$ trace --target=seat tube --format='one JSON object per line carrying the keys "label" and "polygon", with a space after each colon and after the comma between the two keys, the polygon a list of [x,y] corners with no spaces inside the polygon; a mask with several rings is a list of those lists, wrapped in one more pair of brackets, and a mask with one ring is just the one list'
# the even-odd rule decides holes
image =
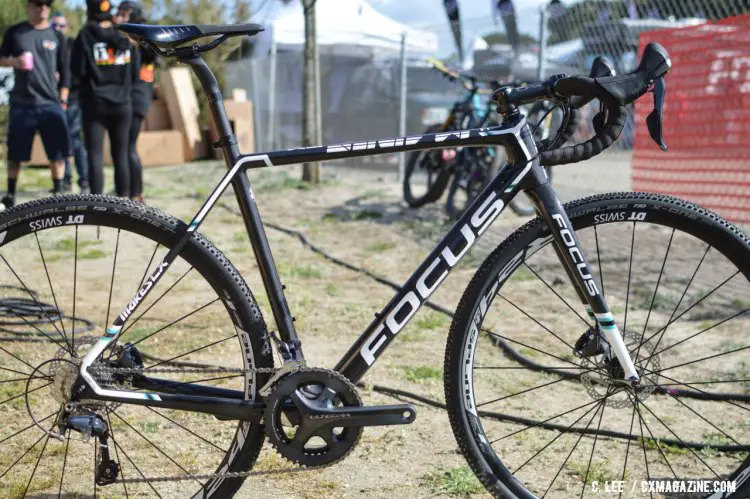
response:
{"label": "seat tube", "polygon": [[636,382],[640,379],[604,296],[601,292],[600,287],[565,210],[560,201],[553,187],[548,182],[537,186],[529,191],[538,204],[542,215],[553,236],[556,252],[571,279],[573,284],[589,305],[598,325],[622,366],[627,380]]}
{"label": "seat tube", "polygon": [[[303,357],[290,310],[283,293],[283,289],[249,180],[245,171],[241,170],[234,177],[232,184],[258,266],[281,339],[290,350],[286,352],[282,351],[283,360],[302,361]],[[240,152],[223,103],[223,97],[216,78],[200,55],[188,58],[181,58],[180,61],[189,65],[201,83],[208,100],[210,108],[219,136],[216,146],[222,149],[227,167],[231,169],[240,160]]]}

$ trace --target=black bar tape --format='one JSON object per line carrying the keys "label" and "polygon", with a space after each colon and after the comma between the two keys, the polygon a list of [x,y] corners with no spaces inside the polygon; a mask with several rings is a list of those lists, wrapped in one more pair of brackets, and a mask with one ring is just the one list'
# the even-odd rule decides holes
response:
{"label": "black bar tape", "polygon": [[574,163],[586,160],[597,155],[610,146],[619,136],[624,126],[627,116],[627,112],[624,106],[614,105],[608,102],[606,104],[608,111],[608,119],[604,128],[592,138],[583,143],[550,151],[546,151],[540,154],[540,164],[547,166]]}

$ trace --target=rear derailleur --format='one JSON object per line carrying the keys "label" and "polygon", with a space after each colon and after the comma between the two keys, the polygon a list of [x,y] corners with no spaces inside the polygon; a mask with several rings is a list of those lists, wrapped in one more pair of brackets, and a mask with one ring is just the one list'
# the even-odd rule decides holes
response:
{"label": "rear derailleur", "polygon": [[81,414],[76,408],[76,402],[66,404],[64,416],[58,424],[59,434],[63,435],[68,431],[76,431],[83,436],[84,441],[88,441],[93,436],[99,440],[99,451],[97,455],[98,460],[95,480],[98,485],[108,485],[116,482],[120,469],[120,465],[110,457],[108,442],[109,436],[109,429],[105,420],[98,413]]}

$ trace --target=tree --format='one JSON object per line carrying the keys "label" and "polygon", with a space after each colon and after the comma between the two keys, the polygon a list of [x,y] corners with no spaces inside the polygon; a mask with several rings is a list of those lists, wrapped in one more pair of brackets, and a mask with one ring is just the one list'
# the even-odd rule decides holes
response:
{"label": "tree", "polygon": [[[308,147],[313,145],[315,141],[316,111],[315,70],[316,37],[315,14],[315,6],[316,0],[302,0],[305,26],[305,37],[303,71],[303,146]],[[304,163],[302,180],[313,183],[319,183],[320,172],[319,163]]]}

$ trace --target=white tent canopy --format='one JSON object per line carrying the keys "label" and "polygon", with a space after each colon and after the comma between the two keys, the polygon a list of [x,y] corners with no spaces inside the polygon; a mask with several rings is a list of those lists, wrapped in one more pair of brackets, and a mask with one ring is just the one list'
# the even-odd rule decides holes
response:
{"label": "white tent canopy", "polygon": [[[436,53],[438,46],[438,39],[435,33],[406,26],[380,13],[363,0],[316,0],[316,33],[319,46],[340,46],[367,47],[378,50],[393,51],[400,51],[402,35],[406,32],[406,50],[411,53],[428,54]],[[284,6],[275,3],[271,20],[265,21],[266,30],[256,37],[255,55],[261,55],[258,51],[267,53],[272,42],[283,48],[301,50],[304,43],[304,20],[301,2],[296,1]]]}

